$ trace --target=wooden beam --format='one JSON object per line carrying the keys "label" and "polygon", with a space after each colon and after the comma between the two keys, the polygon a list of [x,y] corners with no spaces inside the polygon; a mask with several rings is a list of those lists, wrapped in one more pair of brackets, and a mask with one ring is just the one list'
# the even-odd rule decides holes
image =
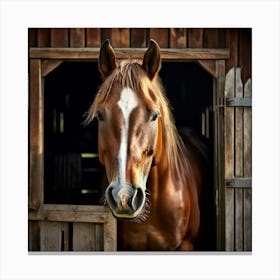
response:
{"label": "wooden beam", "polygon": [[216,67],[216,63],[215,60],[210,60],[200,59],[196,61],[212,76],[215,77],[217,77]]}
{"label": "wooden beam", "polygon": [[45,77],[46,76],[60,65],[63,61],[61,60],[43,60],[42,62],[42,66],[41,66],[42,68],[41,73],[42,77]]}
{"label": "wooden beam", "polygon": [[43,200],[42,190],[43,188],[43,125],[43,103],[41,71],[41,59],[30,59],[30,98],[29,96],[30,103],[29,105],[30,109],[30,119],[29,140],[30,146],[29,163],[30,167],[29,176],[29,207],[34,209],[38,208],[38,207]]}
{"label": "wooden beam", "polygon": [[[97,60],[99,56],[99,48],[30,48],[30,58],[44,59],[77,60]],[[220,59],[229,59],[229,49],[188,49],[190,48],[182,49],[175,49],[161,48],[161,56],[163,61],[175,61],[194,60],[198,59],[202,60],[207,59],[207,60]],[[135,58],[141,58],[142,60],[146,48],[115,48],[116,55],[118,59],[123,59],[132,57]]]}
{"label": "wooden beam", "polygon": [[44,204],[40,206],[39,211],[29,211],[28,216],[29,220],[52,221],[69,222],[79,222],[100,223],[106,223],[109,212],[109,209],[103,206],[94,206],[72,205],[52,205]]}

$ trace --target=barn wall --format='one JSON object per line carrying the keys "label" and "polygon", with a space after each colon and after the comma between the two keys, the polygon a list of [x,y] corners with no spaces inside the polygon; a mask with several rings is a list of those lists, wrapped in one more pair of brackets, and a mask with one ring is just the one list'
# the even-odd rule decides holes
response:
{"label": "barn wall", "polygon": [[233,67],[242,67],[242,79],[244,82],[251,77],[251,28],[240,29],[230,28],[112,28],[43,28],[35,29],[31,28],[29,31],[29,47],[95,47],[100,47],[101,43],[108,38],[111,40],[113,47],[133,47],[138,48],[147,47],[150,38],[155,39],[162,48],[229,48],[230,52],[230,59],[226,61],[226,73]]}

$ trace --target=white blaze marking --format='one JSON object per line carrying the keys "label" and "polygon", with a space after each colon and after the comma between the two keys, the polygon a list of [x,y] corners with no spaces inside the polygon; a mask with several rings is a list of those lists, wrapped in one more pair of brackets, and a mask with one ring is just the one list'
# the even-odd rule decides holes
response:
{"label": "white blaze marking", "polygon": [[137,96],[136,94],[132,89],[128,88],[123,88],[120,95],[120,100],[118,101],[118,105],[122,111],[122,112],[124,119],[124,124],[121,130],[121,138],[119,154],[118,158],[119,162],[119,177],[120,183],[125,183],[126,177],[126,169],[127,153],[128,141],[129,119],[130,115],[132,111],[138,104]]}

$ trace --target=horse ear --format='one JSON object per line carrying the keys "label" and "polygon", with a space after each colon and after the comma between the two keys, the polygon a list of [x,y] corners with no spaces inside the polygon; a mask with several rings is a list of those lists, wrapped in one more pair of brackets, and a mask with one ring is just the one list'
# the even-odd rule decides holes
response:
{"label": "horse ear", "polygon": [[112,72],[116,67],[117,66],[115,53],[114,50],[111,45],[109,39],[107,39],[102,45],[100,49],[99,56],[99,70],[101,74],[103,79],[106,79]]}
{"label": "horse ear", "polygon": [[144,70],[148,73],[150,79],[153,80],[157,75],[161,68],[161,62],[160,49],[158,45],[155,41],[151,39],[150,42],[149,46],[144,55],[143,62],[142,67],[143,65]]}

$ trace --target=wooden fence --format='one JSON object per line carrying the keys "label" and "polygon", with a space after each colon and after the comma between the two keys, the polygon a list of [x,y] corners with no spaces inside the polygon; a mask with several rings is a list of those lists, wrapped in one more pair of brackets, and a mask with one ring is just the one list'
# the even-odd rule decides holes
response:
{"label": "wooden fence", "polygon": [[101,206],[62,205],[53,205],[43,204],[37,212],[33,211],[29,211],[29,251],[116,251],[117,247],[116,234],[116,222],[108,208]]}
{"label": "wooden fence", "polygon": [[251,100],[252,93],[251,90],[251,79],[248,79],[244,86],[241,80],[241,68],[233,68],[226,74],[225,87],[225,98],[226,102],[225,107],[225,176],[226,180],[225,199],[225,247],[226,251],[252,251],[252,181],[251,177],[252,173],[252,133]]}

